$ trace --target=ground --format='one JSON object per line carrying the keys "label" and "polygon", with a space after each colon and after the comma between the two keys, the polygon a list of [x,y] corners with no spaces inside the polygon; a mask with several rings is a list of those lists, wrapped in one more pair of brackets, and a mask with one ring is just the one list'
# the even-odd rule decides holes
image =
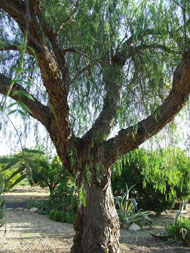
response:
{"label": "ground", "polygon": [[[72,241],[74,234],[73,225],[51,221],[46,215],[42,215],[35,213],[31,213],[28,211],[7,211],[7,222],[6,226],[0,229],[0,253],[20,253],[24,252],[33,253],[65,253],[69,252],[72,245]],[[190,252],[190,249],[185,247],[181,244],[172,241],[168,242],[157,239],[151,236],[148,232],[159,231],[164,228],[165,223],[173,222],[176,211],[171,211],[164,214],[160,217],[153,217],[153,224],[152,228],[144,228],[142,231],[134,232],[123,229],[121,229],[121,236],[120,240],[121,244],[121,252],[137,252],[141,253],[148,252],[155,253],[186,252]],[[48,191],[43,191],[38,188],[19,187],[11,193],[5,195],[7,202],[11,204],[18,203],[22,204],[24,201],[34,199],[43,199],[48,197]]]}

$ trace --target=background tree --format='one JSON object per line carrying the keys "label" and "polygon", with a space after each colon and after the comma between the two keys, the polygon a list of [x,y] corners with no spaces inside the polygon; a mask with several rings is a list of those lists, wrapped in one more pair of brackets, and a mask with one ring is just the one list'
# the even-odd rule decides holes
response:
{"label": "background tree", "polygon": [[22,151],[13,155],[0,157],[0,172],[2,175],[4,183],[4,191],[10,191],[16,184],[21,183],[23,179],[27,179],[31,185],[38,185],[43,188],[48,187],[50,192],[50,198],[53,194],[53,192],[59,182],[64,178],[66,179],[68,177],[68,173],[65,170],[58,156],[54,156],[52,159],[39,150],[29,149],[22,149]]}
{"label": "background tree", "polygon": [[[190,54],[188,50],[189,42],[189,8],[188,1],[138,1],[108,0],[104,1],[78,0],[67,1],[55,0],[1,0],[0,5],[1,12],[0,49],[2,53],[1,58],[0,93],[5,95],[2,105],[2,109],[11,108],[10,113],[27,111],[29,115],[45,126],[61,160],[70,173],[77,175],[77,183],[78,188],[82,187],[86,195],[86,205],[81,205],[75,223],[76,234],[71,252],[119,252],[119,224],[111,190],[111,167],[121,156],[134,149],[158,132],[175,117],[188,99],[190,88]],[[114,138],[108,138],[116,125],[121,129]],[[7,97],[11,98],[17,102],[13,104]]]}

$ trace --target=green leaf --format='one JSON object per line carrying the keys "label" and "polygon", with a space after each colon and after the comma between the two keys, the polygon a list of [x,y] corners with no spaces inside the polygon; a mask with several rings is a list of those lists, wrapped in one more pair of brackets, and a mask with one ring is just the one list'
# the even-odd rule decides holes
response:
{"label": "green leaf", "polygon": [[13,114],[18,111],[16,110],[10,110],[12,111],[8,112],[8,115]]}
{"label": "green leaf", "polygon": [[23,109],[24,110],[29,113],[32,114],[32,112],[29,108],[29,107],[25,105],[25,104],[20,101],[18,101],[18,103]]}
{"label": "green leaf", "polygon": [[8,181],[17,175],[25,170],[25,166],[23,166],[19,168],[15,171],[14,170],[14,174],[13,172],[10,177],[6,179],[8,180],[6,181]]}
{"label": "green leaf", "polygon": [[6,209],[6,206],[4,197],[1,195],[2,192],[0,191],[0,227],[2,227],[6,222],[6,211],[5,213]]}
{"label": "green leaf", "polygon": [[[19,162],[19,159],[17,158],[11,158],[10,160],[9,158],[9,163],[5,166],[6,167],[1,170],[4,171],[5,171],[12,167]],[[0,163],[4,163],[1,161],[0,159]]]}
{"label": "green leaf", "polygon": [[[17,90],[13,92],[14,97],[15,96],[18,95],[22,95],[28,98],[29,98],[29,99],[34,101],[34,98],[29,94],[25,91],[23,90]],[[19,103],[21,103],[20,100]]]}
{"label": "green leaf", "polygon": [[82,203],[85,208],[86,206],[86,194],[82,186],[81,189],[79,191],[79,199]]}
{"label": "green leaf", "polygon": [[29,68],[25,68],[27,69],[24,69],[24,71],[31,72],[35,71],[34,70]]}
{"label": "green leaf", "polygon": [[26,113],[18,109],[17,112],[23,116],[27,115],[26,114]]}
{"label": "green leaf", "polygon": [[26,176],[25,174],[24,174],[20,176],[14,183],[9,186],[9,189],[13,188],[13,187],[27,177]]}
{"label": "green leaf", "polygon": [[9,108],[10,108],[14,106],[15,105],[17,105],[17,102],[15,102],[6,107]]}
{"label": "green leaf", "polygon": [[44,152],[42,151],[37,150],[33,149],[30,149],[24,148],[21,150],[27,153],[31,153],[40,154],[44,154]]}

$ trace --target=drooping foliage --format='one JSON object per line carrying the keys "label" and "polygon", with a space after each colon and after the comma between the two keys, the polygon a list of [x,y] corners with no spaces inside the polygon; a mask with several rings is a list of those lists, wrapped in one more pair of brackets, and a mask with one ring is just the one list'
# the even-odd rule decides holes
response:
{"label": "drooping foliage", "polygon": [[[66,57],[67,65],[70,71],[70,89],[69,93],[70,121],[77,135],[83,135],[92,125],[102,109],[104,96],[107,91],[104,82],[105,78],[115,80],[114,74],[110,68],[111,61],[114,56],[116,61],[125,61],[124,71],[117,80],[118,86],[122,87],[121,94],[121,102],[117,111],[117,122],[121,128],[135,123],[148,114],[153,112],[168,93],[171,86],[171,74],[179,61],[179,57],[188,41],[184,36],[184,27],[181,13],[182,9],[173,1],[140,1],[115,1],[111,0],[103,1],[44,1],[42,3],[42,10],[39,20],[39,24],[42,28],[44,24],[57,34],[57,42]],[[35,57],[27,54],[28,47],[26,47],[22,34],[17,25],[5,12],[1,11],[1,67],[1,71],[19,82],[38,99],[47,105],[48,99],[40,78],[40,72],[36,64]],[[8,113],[17,111],[22,114],[29,109],[22,101],[18,101],[7,108]],[[189,8],[185,1],[181,4],[186,4],[186,36],[189,32]],[[48,46],[52,48],[50,38],[47,42]],[[6,48],[11,50],[5,52]],[[111,81],[115,86],[115,81]]]}

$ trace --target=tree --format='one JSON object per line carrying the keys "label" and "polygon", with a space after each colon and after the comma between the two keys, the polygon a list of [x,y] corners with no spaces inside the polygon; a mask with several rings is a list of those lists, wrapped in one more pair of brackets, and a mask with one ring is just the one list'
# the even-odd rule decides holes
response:
{"label": "tree", "polygon": [[[157,133],[176,116],[188,99],[190,88],[190,53],[188,48],[189,44],[189,7],[185,0],[177,1],[137,1],[108,0],[104,1],[78,0],[67,1],[55,0],[0,0],[1,16],[1,43],[2,59],[0,79],[0,93],[11,98],[17,102],[10,107],[21,106],[11,111],[23,113],[23,109],[27,111],[29,115],[45,126],[61,160],[69,173],[77,175],[76,183],[78,188],[82,188],[86,196],[86,205],[82,204],[75,221],[74,227],[76,231],[72,252],[119,252],[119,223],[117,214],[115,209],[110,180],[111,176],[111,166],[121,157],[138,146]],[[116,125],[120,129],[114,138],[108,138]],[[3,109],[8,107],[9,100],[5,99],[2,104]]]}
{"label": "tree", "polygon": [[52,158],[45,156],[43,152],[39,150],[29,149],[23,149],[22,151],[13,155],[0,157],[0,173],[2,174],[4,183],[4,191],[10,191],[16,184],[20,183],[23,179],[27,178],[31,185],[37,184],[43,188],[48,187],[50,192],[50,197],[52,197],[55,189],[58,183],[64,178],[66,179],[68,176],[68,174],[57,155]]}

